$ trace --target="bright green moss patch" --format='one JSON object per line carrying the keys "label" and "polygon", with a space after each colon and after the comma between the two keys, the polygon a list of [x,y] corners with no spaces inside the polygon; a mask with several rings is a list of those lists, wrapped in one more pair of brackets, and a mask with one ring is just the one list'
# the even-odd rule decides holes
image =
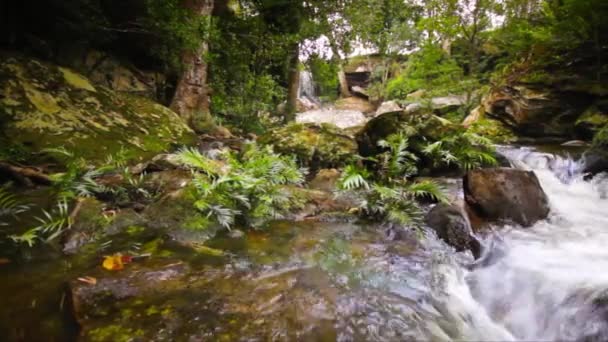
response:
{"label": "bright green moss patch", "polygon": [[[21,56],[10,55],[0,59],[0,124],[0,139],[11,140],[12,148],[23,150],[30,154],[34,154],[45,148],[62,146],[74,153],[75,157],[82,157],[97,165],[109,155],[124,150],[127,157],[132,160],[140,160],[169,149],[176,145],[188,144],[194,140],[194,133],[176,113],[146,98],[114,92],[102,87],[95,87],[87,78],[68,69]],[[8,151],[0,151],[0,155],[9,155]]]}

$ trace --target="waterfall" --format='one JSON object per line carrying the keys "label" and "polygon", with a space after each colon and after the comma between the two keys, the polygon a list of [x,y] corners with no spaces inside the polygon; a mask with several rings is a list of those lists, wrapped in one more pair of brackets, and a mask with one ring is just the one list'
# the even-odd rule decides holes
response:
{"label": "waterfall", "polygon": [[308,107],[308,104],[315,105],[319,105],[320,101],[317,96],[314,81],[313,76],[311,72],[307,70],[300,71],[298,94],[298,98]]}
{"label": "waterfall", "polygon": [[511,226],[496,227],[497,231],[487,239],[486,244],[500,248],[501,252],[489,266],[474,270],[458,278],[452,276],[452,284],[447,285],[447,311],[458,317],[469,317],[461,323],[473,333],[466,338],[492,340],[507,340],[510,336],[488,335],[488,326],[475,323],[486,317],[491,319],[492,331],[499,331],[498,327],[506,329],[514,340],[529,341],[604,341],[608,340],[608,272],[608,229],[608,200],[606,196],[607,178],[598,177],[589,182],[583,180],[581,163],[568,156],[561,156],[537,151],[531,148],[508,148],[499,149],[516,167],[534,171],[550,201],[551,215],[547,220],[541,221],[530,228]]}

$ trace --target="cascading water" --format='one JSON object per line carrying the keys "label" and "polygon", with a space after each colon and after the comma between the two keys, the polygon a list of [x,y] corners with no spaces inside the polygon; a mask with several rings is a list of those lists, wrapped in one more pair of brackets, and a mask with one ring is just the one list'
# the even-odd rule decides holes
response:
{"label": "cascading water", "polygon": [[[529,148],[502,148],[502,152],[518,167],[534,170],[549,198],[551,207],[550,217],[530,228],[503,227],[486,241],[494,240],[492,244],[499,251],[487,267],[482,267],[457,277],[448,265],[446,309],[460,313],[470,334],[449,337],[479,340],[559,341],[568,340],[603,341],[608,340],[608,219],[607,179],[599,177],[590,182],[584,182],[580,164],[568,157],[561,157],[535,151]],[[478,323],[484,321],[489,324],[483,327]]]}
{"label": "cascading water", "polygon": [[311,106],[318,105],[320,102],[317,96],[314,82],[312,73],[307,70],[300,71],[299,79],[298,98],[303,101],[310,103]]}

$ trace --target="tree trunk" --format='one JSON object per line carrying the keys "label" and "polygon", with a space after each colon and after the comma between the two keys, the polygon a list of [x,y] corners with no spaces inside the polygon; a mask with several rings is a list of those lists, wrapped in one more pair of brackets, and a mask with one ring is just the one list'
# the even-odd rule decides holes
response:
{"label": "tree trunk", "polygon": [[[193,51],[183,51],[181,60],[184,70],[178,82],[176,90],[170,107],[176,112],[181,115],[188,124],[195,129],[201,128],[201,121],[210,120],[209,107],[209,91],[207,83],[207,63],[205,60],[205,56],[208,51],[208,41],[202,40],[200,46]],[[183,5],[197,16],[209,16],[212,14],[214,2],[213,0],[185,0]]]}
{"label": "tree trunk", "polygon": [[299,67],[299,44],[295,43],[292,47],[291,51],[291,55],[289,60],[288,83],[288,90],[285,114],[284,121],[287,122],[295,121],[295,114],[297,110],[298,97],[299,81],[300,76]]}
{"label": "tree trunk", "polygon": [[338,66],[339,68],[338,73],[338,77],[340,89],[340,96],[344,98],[352,96],[349,89],[345,71],[341,62],[339,62]]}

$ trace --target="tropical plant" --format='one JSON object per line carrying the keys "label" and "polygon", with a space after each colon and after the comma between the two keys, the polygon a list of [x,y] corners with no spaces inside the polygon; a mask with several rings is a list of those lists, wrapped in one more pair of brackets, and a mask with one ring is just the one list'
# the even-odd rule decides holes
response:
{"label": "tropical plant", "polygon": [[388,179],[400,178],[404,179],[416,173],[417,169],[415,163],[419,159],[416,155],[408,150],[409,146],[408,137],[404,131],[401,131],[397,133],[389,135],[386,139],[378,141],[378,146],[387,150],[379,156],[379,160],[380,170],[383,176]]}
{"label": "tropical plant", "polygon": [[338,188],[344,190],[351,190],[358,189],[362,188],[369,189],[369,184],[368,180],[371,175],[369,171],[362,167],[356,166],[358,165],[349,164],[344,169],[341,176],[338,181]]}
{"label": "tropical plant", "polygon": [[393,185],[389,186],[377,184],[373,184],[369,190],[364,191],[364,199],[360,202],[359,207],[360,211],[366,218],[384,222],[388,221],[397,224],[419,226],[423,217],[421,208],[416,200],[426,198],[445,202],[445,198],[440,187],[435,183],[431,181],[422,181],[414,183],[405,183],[398,185]]}
{"label": "tropical plant", "polygon": [[490,140],[486,138],[469,131],[462,132],[458,131],[444,137],[440,140],[430,143],[423,147],[422,151],[426,156],[430,158],[434,167],[449,166],[455,165],[463,170],[469,170],[487,165],[496,165],[497,162],[495,157],[493,144]]}
{"label": "tropical plant", "polygon": [[[29,205],[24,204],[16,198],[14,194],[10,193],[5,187],[0,187],[0,218],[8,216],[16,217],[17,215],[26,211],[30,209]],[[0,225],[4,225],[6,224],[0,221]]]}
{"label": "tropical plant", "polygon": [[51,148],[45,149],[42,151],[64,160],[66,167],[65,171],[51,175],[53,186],[59,198],[68,199],[78,197],[90,197],[97,193],[106,192],[106,188],[96,183],[94,179],[113,168],[110,166],[99,168],[92,168],[88,167],[86,161],[81,158],[77,158],[73,153],[62,147],[58,148]]}
{"label": "tropical plant", "polygon": [[193,170],[195,195],[194,207],[203,213],[211,222],[215,222],[228,229],[239,223],[255,227],[260,227],[268,220],[282,218],[286,210],[299,205],[299,201],[285,186],[303,184],[306,169],[299,169],[294,158],[275,154],[270,147],[261,148],[252,143],[247,145],[242,153],[225,152],[220,155],[221,161],[212,159],[191,148],[182,149],[177,155],[179,160],[186,166]]}
{"label": "tropical plant", "polygon": [[34,246],[38,240],[45,242],[50,242],[62,234],[65,230],[70,228],[72,224],[72,219],[69,212],[67,199],[64,198],[57,202],[55,210],[52,211],[42,210],[43,215],[34,218],[40,223],[36,226],[29,229],[22,234],[9,236],[10,239],[17,243],[27,244],[30,248]]}

